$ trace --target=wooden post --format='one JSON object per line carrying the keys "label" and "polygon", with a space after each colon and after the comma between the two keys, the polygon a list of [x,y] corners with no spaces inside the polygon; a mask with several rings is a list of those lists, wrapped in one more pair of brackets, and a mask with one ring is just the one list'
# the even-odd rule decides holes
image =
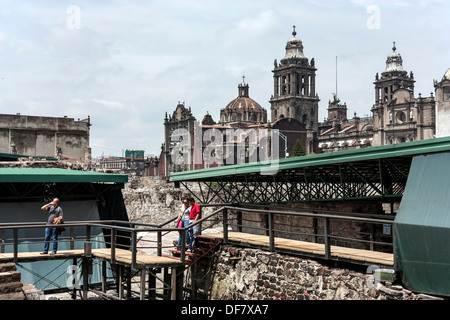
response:
{"label": "wooden post", "polygon": [[183,228],[180,235],[181,237],[180,254],[180,259],[182,264],[185,265],[186,253],[186,233],[185,228]]}
{"label": "wooden post", "polygon": [[374,223],[370,224],[369,229],[370,227],[370,250],[373,251],[374,249],[375,230],[374,224],[372,224]]}
{"label": "wooden post", "polygon": [[179,267],[174,270],[176,273],[176,282],[177,290],[176,299],[178,300],[182,300],[183,294],[183,285],[184,271],[184,267]]}
{"label": "wooden post", "polygon": [[74,234],[74,226],[71,226],[70,229],[70,250],[74,250],[75,247],[74,242],[75,237]]}
{"label": "wooden post", "polygon": [[89,258],[83,257],[82,260],[82,265],[83,283],[83,299],[87,300],[88,296],[89,276]]}
{"label": "wooden post", "polygon": [[124,270],[126,270],[126,280],[127,286],[126,284],[127,290],[127,299],[130,299],[132,295],[131,284],[132,283],[131,279],[132,273],[132,268],[130,267],[128,267]]}
{"label": "wooden post", "polygon": [[115,262],[115,257],[116,239],[116,229],[112,229],[111,232],[111,264],[114,264]]}
{"label": "wooden post", "polygon": [[325,259],[328,260],[331,258],[331,250],[329,236],[329,218],[324,218],[324,236],[325,254]]}
{"label": "wooden post", "polygon": [[223,210],[223,240],[224,244],[227,244],[228,242],[228,210],[229,209],[225,208]]}
{"label": "wooden post", "polygon": [[18,231],[15,227],[13,230],[13,251],[14,253],[13,258],[14,256],[13,261],[15,263],[17,263],[18,259]]}
{"label": "wooden post", "polygon": [[161,231],[157,231],[157,255],[160,256],[162,255],[162,233]]}
{"label": "wooden post", "polygon": [[171,293],[170,300],[176,300],[177,294],[177,288],[176,269],[177,268],[173,267],[171,269]]}
{"label": "wooden post", "polygon": [[106,273],[107,275],[107,270],[106,261],[104,260],[102,260],[102,292],[105,293],[106,293],[107,285],[106,277],[107,279]]}
{"label": "wooden post", "polygon": [[5,235],[6,233],[4,229],[2,229],[1,232],[1,248],[0,253],[5,253]]}
{"label": "wooden post", "polygon": [[238,232],[242,232],[243,228],[242,224],[243,222],[242,215],[242,211],[237,211],[237,230]]}
{"label": "wooden post", "polygon": [[148,287],[148,299],[150,300],[155,298],[156,296],[156,277],[155,275],[157,271],[156,269],[151,269],[150,271],[149,269]]}
{"label": "wooden post", "polygon": [[[132,231],[132,236],[131,241],[132,239],[131,254],[131,269],[136,269],[136,265],[137,249],[137,235],[136,231]],[[131,272],[130,273],[131,275]]]}
{"label": "wooden post", "polygon": [[140,273],[140,300],[145,300],[145,296],[146,274],[146,270],[143,268]]}
{"label": "wooden post", "polygon": [[[72,277],[74,277],[72,293],[72,299],[76,299],[76,290],[79,289],[79,283],[77,283],[79,278],[76,278],[79,276],[77,275],[78,271],[77,268],[73,271],[72,272]],[[72,265],[76,267],[77,267],[77,263],[77,258],[73,258],[72,261]]]}
{"label": "wooden post", "polygon": [[124,289],[123,288],[123,267],[120,265],[118,265],[118,296],[121,301],[123,298]]}
{"label": "wooden post", "polygon": [[[164,270],[163,280],[164,284],[163,285],[163,295],[166,297],[169,297],[170,290],[171,289],[167,288],[167,285],[171,283],[171,278],[170,280],[171,275],[169,274],[168,267],[165,267]],[[169,298],[165,298],[167,299]]]}
{"label": "wooden post", "polygon": [[275,250],[274,232],[273,229],[273,213],[269,212],[268,215],[268,221],[269,243],[270,243],[269,247],[271,252],[274,252]]}

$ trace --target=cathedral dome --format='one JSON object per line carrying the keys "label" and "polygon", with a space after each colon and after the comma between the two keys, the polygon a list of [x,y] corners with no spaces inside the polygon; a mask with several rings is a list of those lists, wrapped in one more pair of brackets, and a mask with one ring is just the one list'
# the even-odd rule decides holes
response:
{"label": "cathedral dome", "polygon": [[225,107],[225,111],[229,110],[234,111],[259,111],[263,109],[256,101],[249,97],[238,97],[234,99]]}
{"label": "cathedral dome", "polygon": [[230,110],[233,111],[259,111],[264,109],[257,102],[248,96],[250,95],[248,94],[249,90],[248,84],[243,82],[244,83],[239,84],[238,87],[238,97],[234,99],[230,102],[227,105],[224,109],[226,111]]}
{"label": "cathedral dome", "polygon": [[261,105],[251,98],[249,96],[249,87],[247,83],[243,82],[238,85],[238,97],[229,102],[224,109],[221,110],[221,123],[240,122],[240,121],[256,123],[262,123],[267,121],[267,112]]}

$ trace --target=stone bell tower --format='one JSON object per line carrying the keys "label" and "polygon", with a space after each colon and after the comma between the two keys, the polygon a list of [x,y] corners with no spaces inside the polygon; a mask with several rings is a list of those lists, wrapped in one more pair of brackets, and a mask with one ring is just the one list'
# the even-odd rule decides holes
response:
{"label": "stone bell tower", "polygon": [[315,81],[316,71],[314,58],[310,60],[304,56],[302,41],[296,35],[295,26],[293,26],[292,38],[287,41],[285,57],[279,63],[275,59],[273,72],[274,82],[274,92],[270,99],[271,107],[271,121],[274,122],[283,118],[293,118],[301,122],[305,127],[310,128],[316,133],[318,130],[318,104],[320,100],[316,93],[315,86]]}

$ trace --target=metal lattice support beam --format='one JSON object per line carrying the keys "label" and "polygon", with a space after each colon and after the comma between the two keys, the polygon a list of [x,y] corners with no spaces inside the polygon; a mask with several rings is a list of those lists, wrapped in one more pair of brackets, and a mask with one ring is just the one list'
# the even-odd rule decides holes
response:
{"label": "metal lattice support beam", "polygon": [[263,162],[249,163],[182,172],[171,173],[170,180],[176,184],[182,184],[189,189],[188,185],[193,182],[199,185],[201,191],[197,198],[203,203],[271,203],[333,200],[380,199],[395,201],[401,199],[406,185],[412,160],[416,156],[439,152],[450,152],[450,137],[420,141],[329,153],[282,159],[271,162]]}
{"label": "metal lattice support beam", "polygon": [[[360,163],[347,163],[324,166],[281,171],[272,176],[264,176],[252,174],[244,174],[239,176],[225,177],[217,177],[217,179],[200,179],[196,181],[201,192],[197,195],[199,201],[206,204],[211,203],[274,203],[331,200],[344,200],[374,198],[401,198],[405,187],[410,163],[410,159],[394,165],[391,161],[384,159],[379,159],[375,161]],[[189,182],[179,182],[190,191]]]}

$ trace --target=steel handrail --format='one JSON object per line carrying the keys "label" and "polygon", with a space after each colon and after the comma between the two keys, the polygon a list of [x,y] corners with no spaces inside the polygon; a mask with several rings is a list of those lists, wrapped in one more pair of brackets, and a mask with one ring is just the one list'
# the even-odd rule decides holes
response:
{"label": "steel handrail", "polygon": [[[323,236],[325,245],[325,258],[330,259],[330,250],[329,219],[335,219],[357,221],[378,224],[393,224],[393,220],[359,217],[331,214],[307,212],[309,210],[302,209],[302,212],[258,209],[254,209],[237,206],[224,205],[209,214],[186,227],[181,228],[169,227],[165,226],[176,220],[177,216],[168,220],[160,224],[139,223],[119,220],[72,221],[56,226],[69,228],[82,227],[86,227],[86,233],[85,238],[87,242],[91,241],[91,228],[94,227],[111,230],[111,235],[105,235],[111,237],[111,260],[115,262],[115,250],[117,245],[118,231],[122,231],[130,233],[129,238],[131,239],[130,248],[132,255],[132,259],[131,263],[132,267],[136,267],[137,241],[137,232],[158,232],[158,246],[157,244],[158,255],[162,255],[162,232],[168,232],[181,231],[181,236],[184,244],[185,236],[185,231],[221,213],[222,213],[223,239],[224,243],[228,243],[228,211],[231,210],[235,211],[259,213],[268,215],[268,222],[269,246],[270,251],[275,251],[274,239],[275,231],[273,227],[274,215],[286,215],[306,217],[321,218],[324,222],[324,232]],[[46,228],[49,226],[40,222],[25,222],[21,223],[0,223],[2,246],[5,246],[3,230],[13,230],[13,235],[14,261],[16,262],[18,258],[18,232],[20,229],[41,228]],[[181,246],[180,260],[184,265],[186,255],[185,250],[185,246]]]}

